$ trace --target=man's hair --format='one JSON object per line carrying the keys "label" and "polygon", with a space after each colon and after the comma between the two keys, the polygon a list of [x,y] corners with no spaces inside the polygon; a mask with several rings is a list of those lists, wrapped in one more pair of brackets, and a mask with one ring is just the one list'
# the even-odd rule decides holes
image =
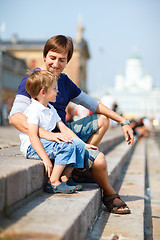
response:
{"label": "man's hair", "polygon": [[51,85],[52,85],[53,81],[57,81],[59,77],[57,75],[45,70],[35,70],[34,72],[30,72],[28,69],[27,74],[29,76],[26,82],[26,90],[32,98],[36,98],[38,95],[41,89],[44,89],[46,93],[48,89]]}
{"label": "man's hair", "polygon": [[73,48],[74,50],[72,38],[71,37],[67,37],[63,35],[57,35],[55,36],[54,36],[49,39],[48,40],[45,45],[43,51],[43,57],[45,58],[49,51],[51,51],[59,53],[66,52],[68,53],[67,58],[67,63],[69,62],[72,57],[73,53]]}

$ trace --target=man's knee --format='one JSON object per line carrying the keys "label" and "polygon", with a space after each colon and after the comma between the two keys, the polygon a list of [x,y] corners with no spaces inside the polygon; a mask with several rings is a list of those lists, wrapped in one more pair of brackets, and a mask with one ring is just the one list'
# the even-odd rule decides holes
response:
{"label": "man's knee", "polygon": [[100,114],[96,115],[98,116],[98,127],[101,128],[103,128],[106,132],[108,130],[109,126],[109,118],[104,115]]}
{"label": "man's knee", "polygon": [[96,157],[92,166],[94,168],[98,168],[100,170],[106,170],[107,168],[107,164],[104,154],[101,152],[100,152],[97,157]]}

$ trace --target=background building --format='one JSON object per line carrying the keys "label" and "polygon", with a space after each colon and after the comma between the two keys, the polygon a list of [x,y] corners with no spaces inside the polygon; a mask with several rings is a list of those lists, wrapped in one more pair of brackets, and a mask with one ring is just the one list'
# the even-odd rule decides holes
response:
{"label": "background building", "polygon": [[153,81],[152,77],[149,73],[143,74],[142,61],[141,57],[136,53],[135,53],[126,61],[125,74],[119,73],[115,76],[115,84],[114,88],[109,90],[110,93],[117,103],[121,112],[130,118],[137,118],[141,117],[154,118],[156,117],[157,113],[160,113],[160,89],[154,88],[152,83]]}
{"label": "background building", "polygon": [[12,105],[15,96],[20,82],[24,75],[26,71],[26,62],[11,55],[10,53],[3,51],[0,50],[0,124],[4,124],[7,123],[8,119],[8,114]]}
{"label": "background building", "polygon": [[[7,111],[6,115],[1,113],[6,111],[6,107],[3,112],[4,107],[8,105],[8,101],[13,102],[18,87],[20,82],[24,76],[27,68],[31,70],[37,67],[41,67],[43,63],[43,48],[45,44],[46,40],[44,41],[28,40],[19,40],[15,34],[11,40],[5,41],[0,40],[1,62],[0,85],[0,106],[1,116],[7,115],[10,109],[7,106]],[[73,41],[74,45],[74,49],[73,56],[71,60],[67,65],[64,71],[72,80],[75,84],[81,88],[85,92],[87,92],[86,86],[87,74],[87,62],[90,57],[88,46],[87,42],[84,40],[83,35],[84,28],[80,23],[77,28],[76,36]],[[5,120],[1,120],[1,125],[3,121]]]}
{"label": "background building", "polygon": [[[87,62],[90,57],[87,43],[84,39],[83,37],[83,33],[84,29],[82,25],[78,24],[77,31],[75,39],[73,40],[74,46],[74,51],[73,56],[71,60],[64,71],[73,81],[76,84],[83,90],[86,92],[87,91],[86,87],[87,69]],[[31,70],[38,66],[39,66],[40,68],[43,63],[43,48],[45,44],[46,40],[45,41],[27,40],[19,40],[15,34],[10,41],[1,41],[0,39],[0,48],[18,58],[25,60],[27,64],[27,68],[31,69]]]}

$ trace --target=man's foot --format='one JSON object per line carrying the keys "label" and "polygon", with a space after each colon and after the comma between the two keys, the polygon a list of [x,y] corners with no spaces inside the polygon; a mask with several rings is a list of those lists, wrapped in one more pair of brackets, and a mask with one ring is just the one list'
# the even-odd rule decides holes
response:
{"label": "man's foot", "polygon": [[102,200],[104,204],[107,208],[109,211],[109,212],[117,214],[130,214],[131,212],[129,208],[124,201],[121,200],[119,195],[117,194],[114,194],[110,195],[104,195],[102,199]]}

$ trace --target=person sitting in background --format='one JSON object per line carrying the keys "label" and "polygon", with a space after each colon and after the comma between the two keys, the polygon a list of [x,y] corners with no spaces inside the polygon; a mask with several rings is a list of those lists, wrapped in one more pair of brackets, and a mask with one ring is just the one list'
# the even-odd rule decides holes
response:
{"label": "person sitting in background", "polygon": [[132,127],[134,135],[138,137],[139,141],[142,137],[144,137],[148,136],[149,133],[146,126],[145,126],[143,121],[144,119],[145,118],[140,118],[140,119],[136,121],[137,120],[133,120],[129,121],[131,122],[130,126]]}

